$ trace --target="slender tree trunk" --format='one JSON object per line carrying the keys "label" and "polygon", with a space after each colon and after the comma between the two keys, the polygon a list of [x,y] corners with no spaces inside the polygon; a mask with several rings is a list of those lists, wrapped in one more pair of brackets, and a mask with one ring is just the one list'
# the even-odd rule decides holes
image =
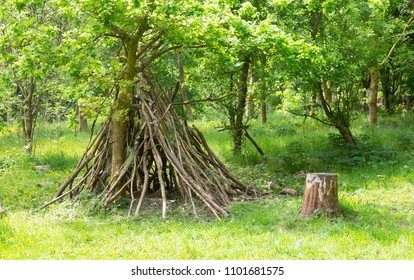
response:
{"label": "slender tree trunk", "polygon": [[184,106],[185,106],[186,112],[186,119],[191,120],[189,121],[193,120],[193,115],[191,106],[188,100],[186,92],[185,79],[185,74],[184,70],[182,54],[181,50],[178,50],[177,54],[178,62],[179,74],[180,78],[181,92],[181,101]]}
{"label": "slender tree trunk", "polygon": [[24,146],[27,153],[31,155],[32,151],[34,124],[37,113],[37,108],[40,102],[40,93],[35,103],[33,99],[34,99],[36,88],[36,82],[32,77],[30,80],[28,90],[24,89],[22,84],[20,83],[17,84],[17,89],[18,93],[21,93],[23,101],[22,116],[22,125],[24,140]]}
{"label": "slender tree trunk", "polygon": [[[319,33],[322,23],[323,17],[323,13],[321,10],[313,13],[312,18],[313,20],[311,34],[313,41],[316,41],[318,33]],[[310,111],[309,113],[310,117],[314,117],[316,114],[317,98],[317,94],[316,92],[312,92],[310,108],[309,107]]]}
{"label": "slender tree trunk", "polygon": [[389,62],[381,68],[380,73],[380,79],[384,102],[384,107],[387,112],[391,112],[393,108],[392,108],[395,101],[395,97],[401,83],[401,81],[403,74],[401,71],[400,73],[393,71],[393,67]]}
{"label": "slender tree trunk", "polygon": [[[226,103],[225,102],[228,113],[230,128],[232,128],[232,130],[235,126],[235,119],[236,111],[231,103],[230,101],[230,104]],[[234,73],[230,73],[229,82],[229,87],[228,89],[231,94],[235,93],[234,92],[234,80],[233,82],[234,77]]]}
{"label": "slender tree trunk", "polygon": [[309,117],[313,117],[315,116],[316,108],[317,98],[317,94],[313,92],[311,98],[310,111],[309,115],[311,116]]}
{"label": "slender tree trunk", "polygon": [[[30,154],[32,153],[32,145],[33,125],[33,118],[31,113],[30,112],[26,112],[26,115],[25,113],[22,121],[24,137],[24,146],[27,153]],[[30,110],[30,106],[28,109]]]}
{"label": "slender tree trunk", "polygon": [[[268,83],[268,78],[266,78],[261,80],[260,92],[260,98],[261,116],[261,120],[262,124],[265,124],[267,121],[267,93]],[[262,64],[264,68],[267,64],[267,58],[266,56],[262,56],[261,60],[261,64]]]}
{"label": "slender tree trunk", "polygon": [[372,124],[376,124],[377,122],[377,106],[378,98],[379,78],[379,69],[378,67],[374,67],[370,69],[370,74],[371,80],[369,92],[369,99],[368,103],[369,109],[369,123]]}
{"label": "slender tree trunk", "polygon": [[6,121],[8,124],[12,124],[13,123],[13,119],[11,110],[9,108],[7,111]]}
{"label": "slender tree trunk", "polygon": [[262,95],[261,104],[261,120],[264,125],[267,121],[267,106],[266,95],[263,91]]}
{"label": "slender tree trunk", "polygon": [[248,95],[246,111],[246,116],[247,118],[251,118],[253,116],[255,104],[255,96],[254,87],[255,79],[253,75],[250,78],[250,80],[248,90]]}
{"label": "slender tree trunk", "polygon": [[122,167],[126,159],[126,147],[127,125],[129,118],[129,114],[132,107],[133,95],[134,88],[133,83],[137,73],[135,63],[136,65],[137,56],[138,40],[134,38],[125,39],[127,56],[126,68],[121,82],[118,96],[115,102],[115,108],[112,119],[112,154],[111,173],[114,178],[116,176]]}
{"label": "slender tree trunk", "polygon": [[79,110],[78,114],[79,120],[79,131],[82,132],[83,132],[87,131],[88,127],[88,122],[86,116],[84,115],[82,106],[79,106]]}
{"label": "slender tree trunk", "polygon": [[381,68],[380,73],[380,80],[382,88],[383,95],[384,109],[388,112],[392,111],[391,110],[391,102],[390,98],[391,94],[390,82],[391,78],[391,68],[389,64],[386,64]]}
{"label": "slender tree trunk", "polygon": [[235,114],[235,122],[234,126],[233,131],[234,151],[240,151],[242,144],[242,138],[244,129],[243,120],[246,105],[246,101],[248,89],[248,75],[250,64],[250,57],[246,56],[243,63],[238,84],[238,95],[237,106]]}
{"label": "slender tree trunk", "polygon": [[[7,109],[6,116],[6,121],[8,124],[12,124],[13,122],[13,106],[11,103],[9,107],[8,105],[6,108]],[[7,95],[8,100],[11,100],[12,98],[13,93],[12,92],[8,92]],[[17,84],[16,89],[16,95],[20,94],[18,93],[19,89],[18,85]]]}
{"label": "slender tree trunk", "polygon": [[332,81],[329,80],[325,82],[322,82],[322,88],[324,96],[326,101],[329,105],[332,104],[332,93],[331,89],[332,85]]}

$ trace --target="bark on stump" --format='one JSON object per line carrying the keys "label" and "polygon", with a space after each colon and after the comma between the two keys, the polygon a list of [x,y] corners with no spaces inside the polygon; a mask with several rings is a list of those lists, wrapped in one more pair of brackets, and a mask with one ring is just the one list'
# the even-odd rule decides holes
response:
{"label": "bark on stump", "polygon": [[338,198],[338,190],[337,175],[329,173],[309,173],[306,178],[306,182],[303,202],[300,214],[306,217],[312,216],[316,211],[322,211],[331,216],[335,215],[339,213]]}

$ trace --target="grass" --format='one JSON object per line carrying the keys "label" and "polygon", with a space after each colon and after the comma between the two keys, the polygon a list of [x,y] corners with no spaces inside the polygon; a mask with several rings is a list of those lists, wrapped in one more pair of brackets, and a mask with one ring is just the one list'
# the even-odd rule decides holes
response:
{"label": "grass", "polygon": [[[10,128],[0,133],[0,200],[7,212],[0,217],[0,259],[240,259],[414,259],[414,121],[413,114],[386,117],[375,127],[367,126],[363,118],[358,119],[353,129],[358,140],[358,147],[343,145],[335,132],[309,120],[305,121],[280,113],[271,114],[268,124],[253,123],[250,132],[267,155],[263,160],[248,142],[239,156],[231,154],[231,143],[228,133],[215,131],[208,122],[198,122],[212,148],[242,181],[261,189],[266,189],[269,181],[273,181],[285,187],[295,188],[302,194],[305,172],[336,172],[339,178],[339,198],[342,215],[333,219],[320,215],[310,218],[301,218],[298,213],[302,202],[302,197],[277,196],[259,201],[235,202],[229,207],[230,217],[217,222],[210,215],[190,216],[185,213],[186,204],[170,208],[167,222],[162,222],[159,208],[147,206],[144,215],[139,217],[127,217],[121,203],[103,211],[93,198],[86,196],[74,201],[67,200],[38,212],[33,211],[49,199],[74,166],[88,140],[88,134],[75,135],[62,126],[57,128],[50,124],[38,133],[36,154],[33,158],[26,156],[18,132]],[[47,170],[34,170],[33,165],[50,165]]]}

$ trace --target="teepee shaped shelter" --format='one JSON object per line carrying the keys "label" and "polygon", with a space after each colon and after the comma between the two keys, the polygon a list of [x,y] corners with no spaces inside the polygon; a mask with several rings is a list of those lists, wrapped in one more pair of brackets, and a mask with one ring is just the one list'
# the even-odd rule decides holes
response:
{"label": "teepee shaped shelter", "polygon": [[[74,171],[60,187],[50,204],[68,195],[74,196],[79,194],[83,191],[88,190],[100,196],[105,208],[121,196],[128,196],[130,200],[129,214],[139,214],[145,201],[146,196],[150,193],[159,192],[162,202],[162,218],[166,219],[168,199],[178,198],[191,204],[194,214],[197,210],[195,200],[202,201],[218,219],[228,215],[224,207],[229,204],[231,196],[240,194],[255,195],[255,190],[246,186],[234,177],[209,147],[202,133],[194,126],[190,127],[186,121],[181,120],[175,110],[173,103],[174,96],[178,91],[178,85],[174,92],[159,94],[146,76],[146,89],[141,88],[134,99],[133,109],[130,113],[126,136],[127,154],[123,165],[115,175],[110,176],[110,161],[113,137],[111,115],[88,145],[84,154]],[[83,176],[79,175],[83,170]]]}

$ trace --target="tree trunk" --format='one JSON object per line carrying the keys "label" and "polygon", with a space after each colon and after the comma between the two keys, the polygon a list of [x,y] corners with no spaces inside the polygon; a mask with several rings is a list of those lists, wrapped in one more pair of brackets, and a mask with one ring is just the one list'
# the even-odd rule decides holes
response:
{"label": "tree trunk", "polygon": [[88,122],[86,117],[83,112],[82,106],[79,106],[79,110],[78,114],[79,120],[79,130],[80,132],[84,132],[87,131],[88,127]]}
{"label": "tree trunk", "polygon": [[246,116],[247,118],[251,118],[252,117],[254,113],[255,101],[255,97],[254,86],[255,80],[253,74],[250,78],[250,83],[248,90],[248,95],[246,111]]}
{"label": "tree trunk", "polygon": [[391,110],[391,99],[390,101],[391,93],[391,67],[388,63],[382,67],[382,68],[380,72],[380,79],[382,88],[383,96],[384,109],[388,112],[392,111]]}
{"label": "tree trunk", "polygon": [[334,216],[340,212],[338,202],[338,188],[337,175],[328,173],[309,173],[306,178],[306,182],[303,202],[302,207],[300,213],[303,216],[308,217],[314,215],[316,211],[321,211],[325,213],[330,216]]}
{"label": "tree trunk", "polygon": [[24,147],[27,153],[30,154],[32,153],[32,147],[34,124],[36,118],[37,112],[37,108],[40,102],[40,93],[35,103],[33,99],[34,99],[36,88],[36,84],[35,79],[31,78],[27,89],[25,89],[22,83],[18,82],[17,85],[17,94],[21,94],[23,99],[22,118],[22,125],[24,140]]}
{"label": "tree trunk", "polygon": [[369,109],[369,123],[372,124],[376,124],[377,122],[377,107],[378,97],[379,77],[379,69],[378,67],[374,67],[370,69],[370,74],[371,80],[369,92],[369,99],[368,103]]}
{"label": "tree trunk", "polygon": [[[268,123],[267,122],[267,96],[269,83],[269,79],[265,77],[262,79],[260,84],[261,84],[259,92],[260,92],[260,97],[261,115],[261,120],[262,124]],[[261,62],[262,68],[265,68],[267,64],[267,60],[266,56],[262,56]]]}
{"label": "tree trunk", "polygon": [[244,60],[240,75],[240,78],[238,84],[238,97],[237,106],[235,114],[235,122],[234,126],[233,131],[234,151],[241,151],[242,142],[243,130],[244,132],[243,118],[245,110],[246,105],[246,101],[248,89],[248,75],[250,64],[250,57],[246,56]]}
{"label": "tree trunk", "polygon": [[263,92],[263,96],[261,102],[261,116],[262,124],[265,124],[267,121],[267,110],[266,97],[264,93]]}
{"label": "tree trunk", "polygon": [[193,115],[191,106],[188,100],[186,92],[185,79],[185,74],[184,70],[182,54],[181,50],[180,49],[177,53],[178,63],[179,72],[181,89],[181,101],[186,110],[186,112],[185,113],[183,109],[183,114],[185,114],[186,119],[191,120],[189,121],[193,120]]}
{"label": "tree trunk", "polygon": [[322,82],[322,88],[325,99],[328,104],[332,104],[332,93],[331,89],[332,85],[332,81],[329,80],[325,82]]}
{"label": "tree trunk", "polygon": [[390,112],[391,110],[391,101],[390,96],[391,98],[390,90],[388,88],[384,88],[383,93],[384,107],[385,111]]}
{"label": "tree trunk", "polygon": [[[8,124],[12,124],[13,122],[13,105],[11,104],[12,105],[5,107],[7,108],[6,117],[6,121]],[[7,97],[10,101],[12,98],[13,93],[9,92]],[[18,85],[17,88],[18,90]],[[17,91],[16,94],[17,96]]]}
{"label": "tree trunk", "polygon": [[316,111],[317,98],[317,94],[313,92],[311,98],[310,110],[309,115],[311,117],[315,117]]}
{"label": "tree trunk", "polygon": [[337,128],[345,142],[348,144],[353,145],[353,146],[356,145],[356,142],[349,127],[346,126],[341,123],[342,122],[336,121],[335,126]]}
{"label": "tree trunk", "polygon": [[32,114],[28,112],[29,113],[24,114],[22,122],[23,127],[24,139],[24,147],[27,153],[30,154],[32,153],[32,145],[33,125],[33,119]]}
{"label": "tree trunk", "polygon": [[112,156],[111,171],[112,177],[116,177],[126,160],[126,149],[127,123],[129,119],[129,114],[132,107],[134,86],[133,88],[133,83],[137,73],[135,65],[136,64],[137,56],[138,40],[135,38],[130,38],[125,42],[126,46],[127,58],[126,67],[120,87],[118,96],[115,102],[115,108],[112,119]]}
{"label": "tree trunk", "polygon": [[392,64],[389,62],[382,67],[381,66],[380,75],[380,79],[384,102],[384,108],[387,112],[391,112],[393,108],[395,101],[395,97],[401,83],[401,80],[403,76],[403,72],[399,72],[394,70]]}
{"label": "tree trunk", "polygon": [[12,124],[13,122],[12,112],[9,110],[7,111],[6,122],[8,124]]}

